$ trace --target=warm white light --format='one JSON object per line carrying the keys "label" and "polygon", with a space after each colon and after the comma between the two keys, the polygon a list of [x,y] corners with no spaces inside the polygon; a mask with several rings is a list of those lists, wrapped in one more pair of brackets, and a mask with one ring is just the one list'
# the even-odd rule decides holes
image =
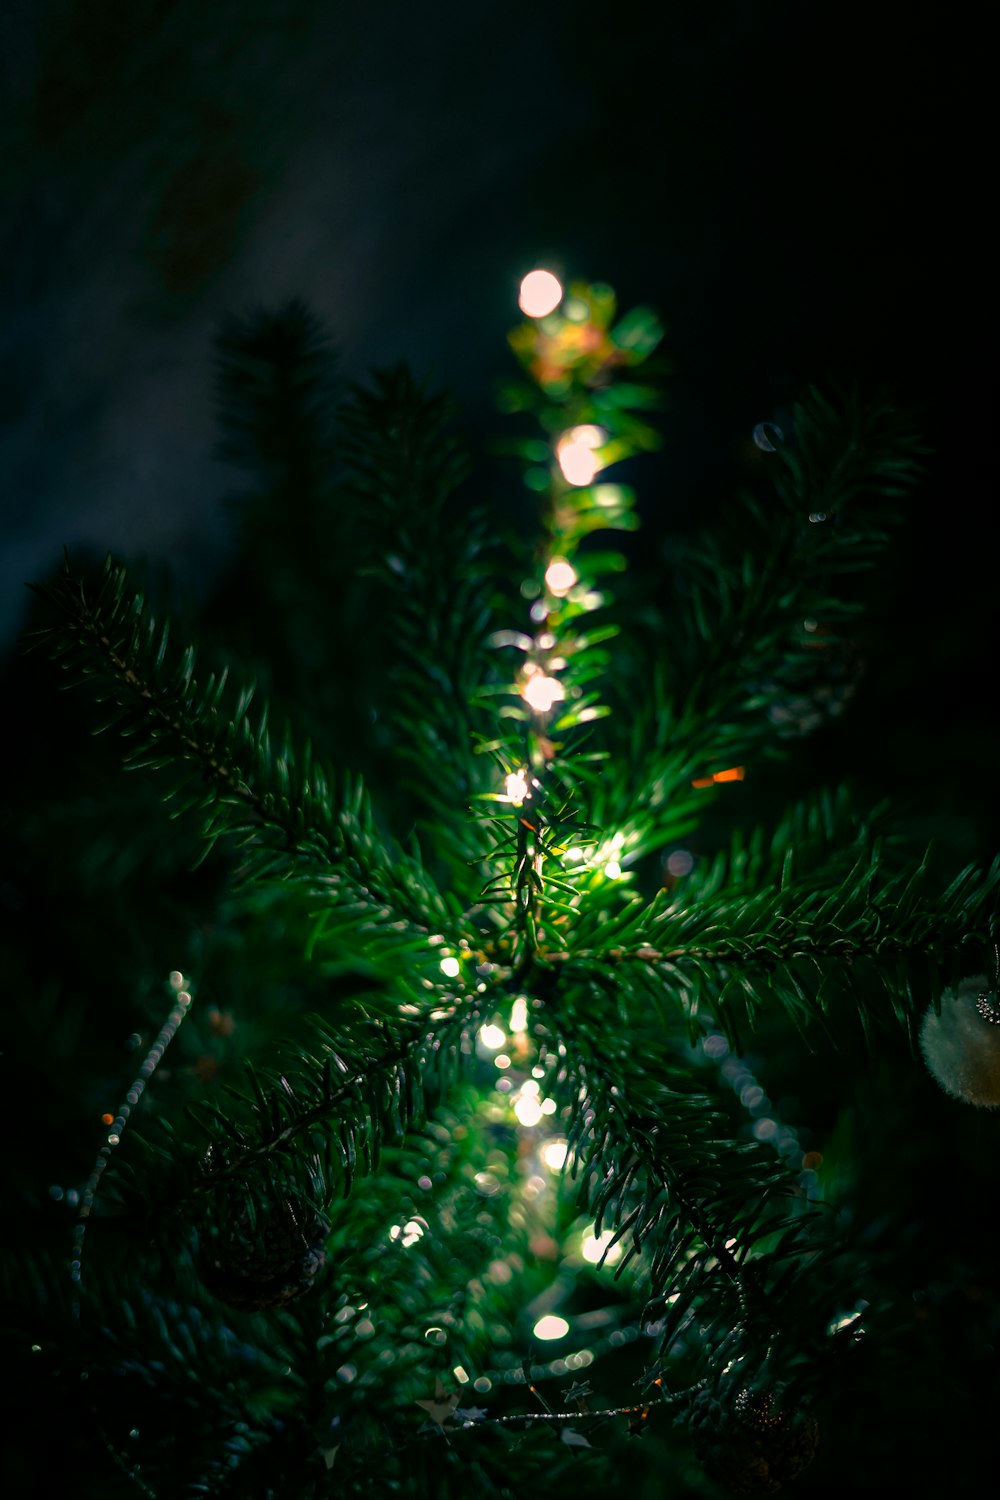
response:
{"label": "warm white light", "polygon": [[561,1339],[569,1332],[570,1325],[566,1319],[557,1315],[549,1314],[539,1319],[535,1324],[533,1331],[536,1338],[546,1341]]}
{"label": "warm white light", "polygon": [[479,1038],[483,1045],[491,1050],[500,1049],[506,1040],[506,1034],[502,1028],[497,1025],[491,1023],[485,1025],[480,1029]]}
{"label": "warm white light", "polygon": [[389,1234],[390,1239],[394,1241],[400,1241],[404,1247],[409,1247],[418,1241],[424,1233],[424,1226],[418,1220],[410,1220],[404,1226],[392,1225]]}
{"label": "warm white light", "polygon": [[505,784],[507,797],[515,805],[521,805],[526,799],[529,793],[529,786],[526,776],[526,772],[518,770],[507,775]]}
{"label": "warm white light", "polygon": [[568,1143],[564,1140],[552,1140],[543,1147],[540,1154],[543,1162],[551,1171],[559,1171],[564,1167],[568,1149]]}
{"label": "warm white light", "polygon": [[570,430],[564,434],[557,445],[557,459],[566,482],[579,487],[590,485],[602,465],[595,452],[606,438],[602,428],[592,424],[584,424]]}
{"label": "warm white light", "polygon": [[563,288],[557,277],[551,272],[541,269],[536,269],[525,276],[521,281],[518,300],[520,309],[527,317],[542,318],[556,309],[563,297]]}
{"label": "warm white light", "polygon": [[524,1032],[527,1028],[527,999],[523,996],[519,996],[513,1003],[510,1016],[510,1026],[512,1033]]}
{"label": "warm white light", "polygon": [[600,426],[593,424],[582,424],[573,428],[565,435],[565,439],[591,450],[598,448],[604,442],[606,435],[604,431]]}
{"label": "warm white light", "polygon": [[598,460],[592,451],[578,444],[572,443],[560,447],[557,457],[564,477],[569,484],[579,487],[587,486],[593,481],[600,467]]}
{"label": "warm white light", "polygon": [[610,1245],[614,1235],[612,1230],[605,1230],[599,1237],[595,1237],[591,1232],[584,1235],[581,1246],[581,1253],[584,1259],[592,1264],[599,1264],[604,1257],[605,1264],[610,1265],[618,1261],[621,1257],[622,1252],[620,1244]]}
{"label": "warm white light", "polygon": [[457,958],[451,956],[447,956],[440,961],[440,967],[442,972],[448,977],[457,977],[460,972],[460,964]]}
{"label": "warm white light", "polygon": [[531,708],[540,713],[548,712],[558,702],[563,700],[565,696],[564,688],[558,680],[539,672],[527,679],[521,690],[521,695]]}
{"label": "warm white light", "polygon": [[608,878],[612,880],[617,880],[621,878],[622,874],[622,868],[617,860],[612,859],[605,865],[605,873]]}
{"label": "warm white light", "polygon": [[529,1128],[537,1125],[543,1119],[543,1111],[538,1096],[521,1092],[515,1100],[513,1106],[515,1115],[521,1125]]}
{"label": "warm white light", "polygon": [[554,558],[545,572],[545,585],[551,593],[560,597],[568,593],[577,581],[577,575],[571,564],[563,558]]}

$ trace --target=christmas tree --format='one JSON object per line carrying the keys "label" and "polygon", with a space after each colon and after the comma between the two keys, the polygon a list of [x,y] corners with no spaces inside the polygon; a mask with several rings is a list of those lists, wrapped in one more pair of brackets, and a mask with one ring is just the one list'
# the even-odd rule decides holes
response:
{"label": "christmas tree", "polygon": [[[401,365],[341,391],[330,339],[302,304],[256,312],[222,327],[215,352],[222,455],[247,478],[231,501],[235,538],[229,573],[206,598],[185,598],[180,580],[70,560],[38,593],[18,688],[45,729],[48,761],[23,753],[9,855],[6,947],[18,1037],[5,1085],[16,1130],[3,1287],[6,1361],[19,1389],[6,1492],[29,1495],[66,1467],[78,1494],[171,1496],[563,1496],[584,1488],[645,1496],[840,1492],[899,1483],[976,1487],[997,1320],[987,1214],[932,1157],[988,1162],[1000,1089],[996,895],[1000,865],[959,867],[915,844],[893,806],[811,778],[813,737],[853,706],[867,589],[921,479],[921,435],[888,397],[812,390],[752,433],[752,479],[715,526],[675,547],[664,570],[643,558],[640,489],[664,388],[661,326],[648,308],[620,313],[612,289],[537,271],[523,279],[488,491],[458,438],[456,408]],[[52,706],[56,675],[80,690]]]}

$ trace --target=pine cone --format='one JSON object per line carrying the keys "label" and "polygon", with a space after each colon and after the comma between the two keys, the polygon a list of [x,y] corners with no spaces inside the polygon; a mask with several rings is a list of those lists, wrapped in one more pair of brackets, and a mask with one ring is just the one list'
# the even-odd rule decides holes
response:
{"label": "pine cone", "polygon": [[693,1401],[688,1425],[694,1450],[709,1476],[726,1485],[734,1495],[759,1495],[775,1493],[802,1472],[814,1458],[820,1434],[815,1417],[805,1408],[788,1401],[785,1386],[737,1387],[724,1381],[699,1393]]}

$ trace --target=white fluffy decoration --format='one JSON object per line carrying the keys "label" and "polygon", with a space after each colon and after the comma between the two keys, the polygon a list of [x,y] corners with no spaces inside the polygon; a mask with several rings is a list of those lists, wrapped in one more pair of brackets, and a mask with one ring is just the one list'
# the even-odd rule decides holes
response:
{"label": "white fluffy decoration", "polygon": [[922,1051],[928,1068],[945,1092],[958,1099],[985,1108],[1000,1108],[1000,1026],[984,1019],[977,1010],[977,998],[991,987],[984,975],[976,975],[961,981],[956,990],[944,990],[939,1014],[929,1007],[922,1024],[920,1039]]}

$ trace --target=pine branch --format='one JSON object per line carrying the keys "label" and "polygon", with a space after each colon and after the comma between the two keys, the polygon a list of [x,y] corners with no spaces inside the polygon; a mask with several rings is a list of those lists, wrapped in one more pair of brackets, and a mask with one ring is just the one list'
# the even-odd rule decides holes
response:
{"label": "pine branch", "polygon": [[605,913],[581,913],[573,953],[547,955],[572,967],[591,965],[598,976],[611,966],[637,1007],[652,1001],[669,1023],[678,1004],[690,1019],[706,1011],[718,1017],[735,1043],[739,1027],[738,1006],[751,1025],[765,1006],[779,1004],[805,1033],[816,1023],[827,1030],[845,1006],[858,1017],[870,1039],[879,1025],[912,1027],[916,1016],[970,968],[980,967],[1000,928],[996,902],[1000,879],[1000,860],[986,874],[971,866],[962,871],[943,895],[933,894],[927,857],[917,868],[886,875],[877,845],[837,880],[819,885],[807,871],[800,884],[787,864],[785,884],[763,884],[737,862],[730,865],[730,883],[699,896],[696,886],[678,895],[659,894],[648,907],[627,906],[616,921]]}
{"label": "pine branch", "polygon": [[[543,1004],[534,1027],[548,1071],[546,1087],[563,1105],[567,1118],[567,1171],[576,1182],[581,1211],[594,1215],[598,1235],[606,1219],[616,1230],[610,1244],[627,1239],[630,1245],[616,1275],[646,1248],[642,1271],[654,1297],[694,1254],[739,1285],[742,1277],[741,1262],[766,1225],[773,1229],[777,1213],[772,1200],[788,1192],[791,1184],[781,1163],[760,1143],[734,1140],[730,1120],[705,1096],[691,1092],[689,1062],[655,1011],[631,1006],[621,993],[619,973],[568,959],[555,970],[539,970],[534,977]],[[608,1031],[613,1017],[621,1031]]]}
{"label": "pine branch", "polygon": [[469,801],[488,786],[490,767],[474,750],[477,693],[498,674],[484,645],[495,624],[494,599],[498,586],[490,560],[490,527],[484,510],[460,505],[459,495],[468,473],[468,460],[448,431],[454,408],[444,397],[429,394],[404,365],[374,374],[371,388],[355,387],[343,414],[349,484],[359,514],[365,517],[366,571],[382,586],[374,614],[388,657],[386,680],[378,712],[393,728],[388,750],[403,770],[402,785],[413,795],[421,819],[432,831],[434,851],[461,884],[469,887],[469,865],[481,859],[485,848],[478,827],[463,816]]}
{"label": "pine branch", "polygon": [[[919,477],[923,448],[908,419],[883,402],[865,404],[853,393],[837,408],[815,390],[794,409],[794,432],[772,458],[773,495],[767,502],[747,492],[712,535],[700,538],[678,556],[675,588],[663,611],[659,632],[621,682],[629,694],[648,682],[646,703],[631,704],[628,760],[612,746],[608,774],[594,780],[591,818],[620,832],[624,846],[635,858],[684,835],[707,799],[692,797],[691,782],[761,756],[771,758],[787,753],[787,739],[809,732],[842,708],[853,690],[855,667],[849,629],[863,607],[849,589],[853,574],[872,568],[886,545],[904,499]],[[613,772],[627,763],[628,777]]]}
{"label": "pine branch", "polygon": [[[168,654],[169,627],[146,615],[142,595],[129,595],[125,571],[108,560],[94,597],[65,563],[53,587],[33,586],[63,617],[62,623],[38,633],[62,667],[93,683],[98,701],[111,705],[106,722],[135,743],[124,761],[128,768],[172,769],[179,783],[171,791],[178,812],[196,808],[202,813],[203,858],[222,836],[238,841],[244,879],[302,879],[316,892],[336,901],[343,917],[359,927],[425,934],[453,919],[452,905],[439,894],[415,855],[405,855],[379,834],[364,786],[345,772],[338,797],[324,768],[314,764],[308,742],[297,756],[289,742],[274,746],[267,725],[266,706],[251,723],[252,687],[227,696],[226,673],[211,675],[202,686],[194,677],[195,649],[189,647],[173,665]],[[204,789],[188,789],[194,772]]]}

